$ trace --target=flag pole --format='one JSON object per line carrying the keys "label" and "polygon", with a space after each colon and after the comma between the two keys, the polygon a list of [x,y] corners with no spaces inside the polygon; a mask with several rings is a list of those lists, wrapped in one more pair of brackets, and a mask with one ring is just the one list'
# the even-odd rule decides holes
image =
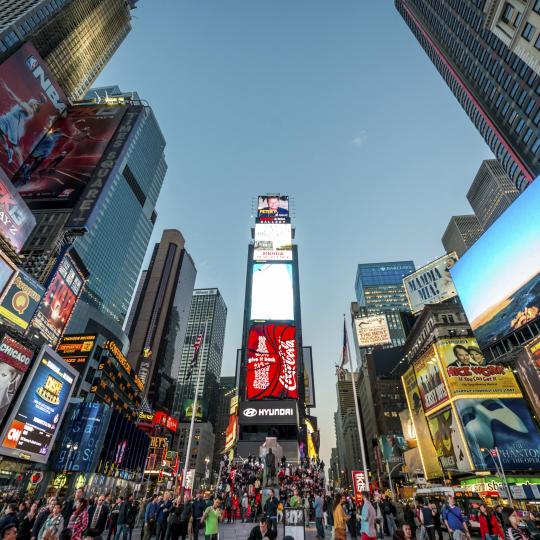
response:
{"label": "flag pole", "polygon": [[350,352],[347,329],[346,326],[346,318],[344,314],[344,337],[347,357],[350,363],[351,373],[351,381],[355,406],[355,408],[360,447],[361,451],[362,465],[365,477],[365,482],[369,492],[369,481],[364,441],[364,435],[362,422],[360,413],[354,374],[355,372],[353,366],[352,358]]}
{"label": "flag pole", "polygon": [[199,368],[195,388],[195,394],[193,404],[191,420],[186,452],[182,477],[181,491],[180,495],[183,499],[185,489],[187,473],[189,462],[189,458],[191,453],[191,449],[194,427],[195,420],[197,412],[198,396],[198,389],[202,372],[202,356],[204,353],[204,348],[206,337],[208,321],[206,320],[201,345],[202,350],[198,356]]}

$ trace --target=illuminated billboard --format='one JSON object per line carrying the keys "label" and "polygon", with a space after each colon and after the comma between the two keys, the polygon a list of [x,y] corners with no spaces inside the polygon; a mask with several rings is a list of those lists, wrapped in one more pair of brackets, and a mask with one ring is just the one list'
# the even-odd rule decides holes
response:
{"label": "illuminated billboard", "polygon": [[522,396],[511,369],[499,364],[487,364],[474,338],[450,338],[438,340],[435,345],[442,367],[446,374],[449,390],[453,397],[460,396],[489,393],[494,394],[503,394],[513,396]]}
{"label": "illuminated billboard", "polygon": [[93,334],[87,334],[77,335],[71,334],[63,336],[57,348],[57,353],[60,354],[65,361],[75,367],[79,373],[83,372],[96,343],[97,335]]}
{"label": "illuminated billboard", "polygon": [[413,367],[410,367],[402,377],[402,381],[411,418],[416,434],[416,438],[425,475],[427,480],[442,476],[442,471],[436,450],[433,444],[426,417],[424,412],[415,374]]}
{"label": "illuminated billboard", "polygon": [[64,113],[67,107],[67,98],[52,76],[46,64],[37,51],[30,43],[26,43],[0,65],[0,168],[11,178],[22,165],[24,161],[58,116]]}
{"label": "illuminated billboard", "polygon": [[58,120],[46,134],[27,159],[13,179],[19,193],[33,209],[46,209],[73,208],[79,199],[125,114],[127,107],[112,106],[83,105],[71,108],[67,117]]}
{"label": "illuminated billboard", "polygon": [[257,214],[257,223],[290,223],[289,210],[289,197],[280,195],[263,195],[258,197]]}
{"label": "illuminated billboard", "polygon": [[514,366],[517,372],[525,394],[528,398],[530,404],[535,412],[536,416],[540,418],[540,338],[537,338],[523,348],[516,358]]}
{"label": "illuminated billboard", "polygon": [[379,437],[379,447],[382,453],[383,459],[392,466],[393,465],[403,462],[403,452],[408,449],[405,439],[402,435],[392,433]]}
{"label": "illuminated billboard", "polygon": [[498,341],[523,325],[537,318],[540,313],[540,214],[538,210],[540,203],[540,182],[532,182],[527,189],[487,230],[451,269],[451,274],[461,301],[479,344],[483,348]]}
{"label": "illuminated billboard", "polygon": [[[182,404],[182,409],[180,413],[180,422],[190,422],[193,415],[194,399],[183,399]],[[206,422],[208,418],[208,407],[205,401],[198,399],[197,402],[197,406],[195,418],[195,422]]]}
{"label": "illuminated billboard", "polygon": [[0,303],[0,317],[6,321],[23,330],[26,330],[45,292],[45,288],[36,280],[24,272],[19,270],[15,278],[7,290]]}
{"label": "illuminated billboard", "polygon": [[385,315],[373,315],[373,316],[354,318],[358,342],[359,347],[369,347],[382,345],[391,343],[391,339],[387,320]]}
{"label": "illuminated billboard", "polygon": [[52,347],[56,347],[69,321],[76,303],[82,291],[85,281],[85,275],[68,251],[62,257],[54,273],[45,293],[31,322],[28,331],[37,330]]}
{"label": "illuminated billboard", "polygon": [[467,456],[467,450],[460,430],[459,421],[454,413],[453,408],[449,407],[442,410],[428,417],[428,424],[434,446],[436,450],[439,461],[444,471],[451,472],[459,471],[462,472],[471,472],[471,465]]}
{"label": "illuminated billboard", "polygon": [[312,351],[312,346],[302,347],[302,359],[304,375],[304,402],[306,407],[316,407],[315,391],[313,366]]}
{"label": "illuminated billboard", "polygon": [[291,263],[270,263],[268,264],[258,263],[253,264],[252,285],[251,308],[251,320],[294,320],[293,268]]}
{"label": "illuminated billboard", "polygon": [[296,330],[294,326],[283,324],[262,324],[251,326],[248,336],[246,366],[246,396],[247,400],[269,398],[298,398],[297,369],[297,353]]}
{"label": "illuminated billboard", "polygon": [[413,314],[417,313],[423,309],[426,304],[433,304],[440,303],[457,295],[450,271],[458,259],[456,253],[452,252],[424,266],[413,273],[403,278],[403,283],[411,310]]}
{"label": "illuminated billboard", "polygon": [[456,401],[456,408],[458,412],[475,469],[496,469],[490,451],[497,447],[503,467],[506,471],[515,470],[540,470],[540,436],[524,399],[518,398],[494,398],[487,395],[485,398],[463,399]]}
{"label": "illuminated billboard", "polygon": [[41,350],[23,388],[22,389],[0,437],[0,454],[46,464],[76,381],[77,374],[74,369],[63,361],[61,357],[45,345]]}
{"label": "illuminated billboard", "polygon": [[13,185],[4,172],[0,168],[0,234],[8,244],[12,247],[15,252],[19,253],[36,225],[36,219]]}
{"label": "illuminated billboard", "polygon": [[449,399],[449,393],[446,387],[435,350],[432,345],[424,354],[414,362],[414,368],[418,386],[424,410],[426,413],[445,402]]}
{"label": "illuminated billboard", "polygon": [[8,287],[12,282],[15,276],[17,270],[15,266],[7,256],[0,249],[0,296],[6,291]]}
{"label": "illuminated billboard", "polygon": [[254,248],[253,259],[256,261],[269,261],[278,260],[276,261],[292,260],[292,226],[288,224],[259,223],[255,225],[254,238]]}

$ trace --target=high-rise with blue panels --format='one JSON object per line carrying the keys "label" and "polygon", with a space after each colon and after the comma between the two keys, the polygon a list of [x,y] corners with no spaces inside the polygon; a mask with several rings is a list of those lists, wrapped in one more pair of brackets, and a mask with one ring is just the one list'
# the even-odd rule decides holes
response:
{"label": "high-rise with blue panels", "polygon": [[409,306],[402,280],[406,276],[415,271],[414,261],[397,261],[393,262],[373,263],[363,263],[358,265],[355,286],[356,298],[360,309],[364,315],[373,315],[386,314],[392,340],[392,346],[398,346],[403,344],[405,340],[405,333],[399,313],[401,311],[409,311]]}

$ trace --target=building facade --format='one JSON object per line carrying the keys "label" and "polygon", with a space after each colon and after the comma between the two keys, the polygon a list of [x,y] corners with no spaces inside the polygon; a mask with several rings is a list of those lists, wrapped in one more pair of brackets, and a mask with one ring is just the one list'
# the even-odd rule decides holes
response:
{"label": "building facade", "polygon": [[[210,422],[204,422],[202,423],[196,423],[194,427],[193,438],[191,448],[191,452],[188,463],[188,475],[192,475],[189,481],[194,481],[194,488],[209,488],[212,481],[212,460],[215,443],[215,437],[213,427]],[[190,428],[190,423],[181,423],[178,428],[179,450],[181,469],[184,468],[186,451]]]}
{"label": "building facade", "polygon": [[[173,415],[180,415],[189,401],[194,399],[198,371],[200,367],[202,375],[200,383],[197,387],[197,394],[202,406],[207,408],[213,426],[215,422],[216,408],[207,406],[215,402],[221,371],[227,312],[227,307],[219,289],[215,288],[195,289],[192,297],[188,320],[187,329],[182,352],[173,407]],[[195,345],[197,338],[203,335],[205,331],[206,324],[206,338],[199,351],[196,367],[192,370],[192,361],[195,351]]]}
{"label": "building facade", "polygon": [[482,228],[485,230],[508,208],[517,197],[519,193],[505,171],[497,160],[493,159],[483,161],[467,194],[467,198]]}
{"label": "building facade", "polygon": [[26,41],[31,41],[47,63],[55,78],[70,99],[77,100],[83,96],[123,41],[131,29],[131,11],[135,6],[137,0],[19,0],[15,2],[11,0],[0,0],[0,62],[6,58]]}
{"label": "building facade", "polygon": [[[540,104],[537,99],[540,88],[540,76],[494,32],[490,30],[489,18],[484,11],[488,4],[487,0],[450,0],[443,2],[436,0],[395,0],[396,7],[431,60],[517,188],[521,191],[540,174]],[[531,44],[537,38],[538,29],[530,24],[520,32]],[[522,27],[518,16],[514,12],[511,24]]]}
{"label": "building facade", "polygon": [[455,251],[460,258],[480,237],[484,231],[476,216],[474,214],[468,215],[452,216],[441,240],[442,243],[447,253]]}
{"label": "building facade", "polygon": [[238,390],[236,386],[236,376],[222,376],[219,381],[218,394],[218,400],[216,406],[217,410],[215,432],[215,443],[213,459],[213,469],[218,471],[220,458],[224,451],[226,443],[226,432],[231,413],[231,400],[238,395]]}
{"label": "building facade", "polygon": [[134,368],[145,385],[144,396],[152,409],[171,412],[181,361],[181,354],[188,324],[188,317],[196,276],[196,269],[191,257],[185,248],[185,241],[179,230],[164,230],[159,243],[155,245],[149,267],[144,274],[144,281],[139,289],[139,296],[132,306],[132,322],[129,333],[130,345],[128,360]]}

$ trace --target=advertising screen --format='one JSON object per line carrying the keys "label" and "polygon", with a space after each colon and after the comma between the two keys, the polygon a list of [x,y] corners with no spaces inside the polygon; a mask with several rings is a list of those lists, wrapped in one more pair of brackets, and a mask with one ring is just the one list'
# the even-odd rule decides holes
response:
{"label": "advertising screen", "polygon": [[[190,422],[193,414],[194,399],[184,399],[182,402],[182,410],[180,416],[180,422]],[[207,403],[203,400],[198,400],[195,421],[198,422],[203,422],[207,421],[208,417],[208,407]]]}
{"label": "advertising screen", "polygon": [[246,399],[281,398],[298,398],[297,371],[297,354],[296,331],[295,326],[282,324],[252,325],[249,331],[247,346],[246,373]]}
{"label": "advertising screen", "polygon": [[475,468],[495,470],[495,465],[489,451],[497,446],[503,467],[507,471],[516,470],[538,470],[540,466],[540,436],[529,411],[525,400],[518,398],[487,398],[463,399],[456,401],[456,406],[462,425],[465,437]]}
{"label": "advertising screen", "polygon": [[424,410],[426,413],[445,402],[449,399],[449,394],[444,381],[437,355],[433,346],[431,346],[414,364],[417,382]]}
{"label": "advertising screen", "polygon": [[82,273],[69,253],[65,253],[59,264],[31,322],[29,330],[36,329],[52,347],[56,347],[69,321],[75,305],[81,293],[85,281]]}
{"label": "advertising screen", "polygon": [[75,384],[77,376],[76,371],[62,360],[50,347],[43,346],[25,384],[20,393],[12,412],[0,437],[1,443],[0,450],[1,454],[46,464],[59,428]]}
{"label": "advertising screen", "polygon": [[255,225],[254,240],[254,253],[253,257],[255,261],[288,260],[292,260],[292,228],[290,224],[259,223]]}
{"label": "advertising screen", "polygon": [[471,465],[467,457],[467,451],[459,427],[459,422],[454,413],[452,408],[450,407],[436,413],[428,418],[428,425],[440,464],[445,471],[450,471],[471,472]]}
{"label": "advertising screen", "polygon": [[357,470],[353,470],[352,473],[353,487],[355,499],[356,504],[362,504],[362,495],[364,491],[369,491],[369,488],[367,484],[364,471]]}
{"label": "advertising screen", "polygon": [[19,270],[15,278],[0,303],[0,317],[19,328],[25,330],[28,326],[41,300],[45,291],[44,287],[36,280],[24,272]]}
{"label": "advertising screen", "polygon": [[0,168],[11,178],[21,165],[58,116],[66,110],[67,99],[49,71],[46,64],[31,43],[26,43],[0,65]]}
{"label": "advertising screen", "polygon": [[485,360],[474,338],[452,338],[438,340],[435,346],[442,366],[445,371],[450,392],[452,396],[462,396],[482,393],[505,394],[512,396],[522,396],[511,369],[501,365],[486,364]]}
{"label": "advertising screen", "polygon": [[437,453],[432,441],[426,417],[423,408],[419,390],[417,384],[414,368],[410,367],[402,377],[402,381],[411,417],[415,430],[417,442],[425,474],[427,479],[436,478],[442,476],[442,470],[438,458]]}
{"label": "advertising screen", "polygon": [[0,167],[0,233],[8,244],[18,253],[22,250],[23,246],[33,230],[36,224],[36,219],[11,182]]}
{"label": "advertising screen", "polygon": [[224,451],[226,452],[233,448],[236,442],[237,434],[237,427],[238,419],[237,415],[231,415],[226,429],[226,433],[225,446]]}
{"label": "advertising screen", "polygon": [[11,283],[16,273],[16,268],[14,265],[0,249],[0,294],[1,296]]}
{"label": "advertising screen", "polygon": [[254,263],[253,267],[251,309],[251,320],[294,320],[294,305],[292,264],[288,263],[272,263],[268,264]]}
{"label": "advertising screen", "polygon": [[394,434],[387,434],[379,437],[379,446],[381,450],[383,459],[391,465],[403,462],[403,453],[408,447],[404,437],[402,435]]}
{"label": "advertising screen", "polygon": [[248,401],[239,402],[239,421],[241,425],[298,425],[298,412],[297,401],[293,399],[282,399],[278,400]]}
{"label": "advertising screen", "polygon": [[33,209],[72,208],[79,199],[125,114],[127,107],[117,106],[85,106],[72,107],[66,118],[59,119],[46,134],[27,159],[13,179],[19,193]]}
{"label": "advertising screen", "polygon": [[540,203],[540,182],[532,182],[527,189],[491,226],[451,269],[451,274],[461,301],[479,344],[483,348],[499,340],[538,316],[540,311],[540,214],[538,210]]}
{"label": "advertising screen", "polygon": [[316,405],[314,381],[312,352],[312,347],[302,347],[302,356],[304,376],[304,401],[306,407],[315,407]]}
{"label": "advertising screen", "polygon": [[75,367],[79,373],[83,372],[86,364],[94,348],[97,337],[95,334],[91,334],[73,335],[72,334],[63,336],[57,348],[57,353],[60,354],[65,361]]}
{"label": "advertising screen", "polygon": [[391,343],[391,339],[389,330],[387,320],[385,315],[373,315],[373,316],[357,318],[355,320],[355,324],[359,347],[368,347],[382,345]]}
{"label": "advertising screen", "polygon": [[456,290],[449,270],[454,266],[458,258],[456,253],[453,252],[438,259],[419,269],[415,272],[403,278],[403,283],[408,299],[412,314],[418,313],[427,304],[434,304],[439,303],[456,296]]}
{"label": "advertising screen", "polygon": [[30,367],[32,359],[34,355],[33,351],[24,346],[8,335],[4,335],[0,342],[0,423],[2,423],[9,407],[15,398],[24,376]]}
{"label": "advertising screen", "polygon": [[517,372],[525,394],[528,398],[530,404],[535,412],[536,416],[540,418],[540,338],[537,338],[521,350],[515,361],[514,366]]}
{"label": "advertising screen", "polygon": [[258,197],[257,216],[257,223],[289,223],[290,219],[289,214],[289,196],[273,195],[263,195]]}

